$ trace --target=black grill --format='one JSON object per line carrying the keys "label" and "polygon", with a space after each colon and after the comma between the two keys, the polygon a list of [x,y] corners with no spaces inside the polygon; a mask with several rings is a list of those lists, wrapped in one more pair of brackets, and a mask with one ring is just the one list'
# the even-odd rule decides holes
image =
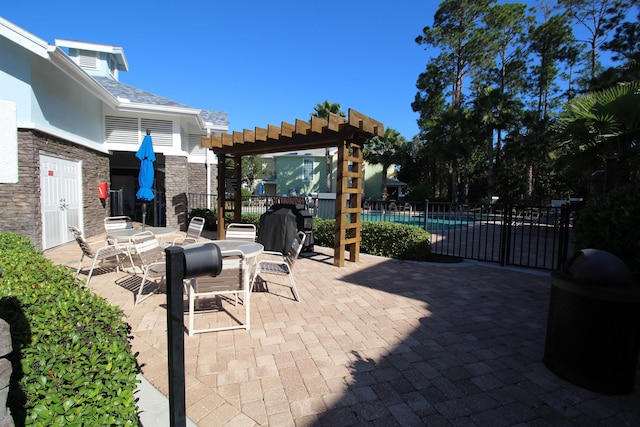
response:
{"label": "black grill", "polygon": [[281,252],[286,252],[289,248],[295,236],[296,231],[301,231],[305,233],[306,237],[301,252],[313,252],[314,242],[312,227],[313,227],[313,218],[303,204],[274,204],[261,216],[260,221],[258,235],[258,242],[264,245],[265,250],[269,250]]}

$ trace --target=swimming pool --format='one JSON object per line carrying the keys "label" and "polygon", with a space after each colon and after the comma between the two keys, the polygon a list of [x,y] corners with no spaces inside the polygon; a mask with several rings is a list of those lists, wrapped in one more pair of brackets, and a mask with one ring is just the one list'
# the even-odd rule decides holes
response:
{"label": "swimming pool", "polygon": [[[380,222],[388,222],[411,225],[424,228],[424,216],[418,215],[399,213],[393,213],[372,212],[368,213],[361,213],[361,221]],[[445,230],[453,228],[459,228],[466,227],[470,222],[464,217],[451,218],[427,218],[427,231],[441,230]]]}

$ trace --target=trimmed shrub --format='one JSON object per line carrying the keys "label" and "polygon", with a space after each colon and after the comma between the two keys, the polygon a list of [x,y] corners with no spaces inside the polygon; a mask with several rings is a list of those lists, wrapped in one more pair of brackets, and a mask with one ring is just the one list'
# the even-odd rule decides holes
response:
{"label": "trimmed shrub", "polygon": [[217,216],[215,210],[212,210],[204,208],[198,208],[192,209],[189,213],[189,219],[196,217],[201,217],[205,219],[205,225],[204,229],[207,230],[213,231],[217,230]]}
{"label": "trimmed shrub", "polygon": [[574,229],[574,241],[577,249],[591,248],[605,250],[614,254],[624,261],[631,270],[635,282],[640,282],[640,228],[637,223],[640,216],[640,184],[631,184],[618,188],[604,195],[589,201],[578,213]]}
{"label": "trimmed shrub", "polygon": [[[431,255],[430,240],[430,233],[420,228],[409,225],[384,222],[375,222],[363,221],[361,231],[361,242],[360,246],[361,252],[385,257],[409,260],[427,261]],[[313,229],[315,245],[334,248],[335,220],[326,220],[314,218]]]}
{"label": "trimmed shrub", "polygon": [[[256,226],[256,230],[259,226],[260,214],[250,213],[242,213],[240,223],[252,224]],[[227,225],[230,223],[235,222],[233,218],[233,214],[228,212],[225,216],[225,224]]]}
{"label": "trimmed shrub", "polygon": [[74,273],[66,267],[55,265],[34,248],[27,239],[16,234],[0,232],[0,264],[3,273],[0,279],[0,315],[11,327],[13,350],[9,357],[13,368],[8,401],[16,425],[54,426],[63,425],[111,425],[138,426],[137,400],[134,395],[137,386],[139,369],[128,340],[129,326],[123,321],[121,312],[87,288],[79,287],[74,281]]}

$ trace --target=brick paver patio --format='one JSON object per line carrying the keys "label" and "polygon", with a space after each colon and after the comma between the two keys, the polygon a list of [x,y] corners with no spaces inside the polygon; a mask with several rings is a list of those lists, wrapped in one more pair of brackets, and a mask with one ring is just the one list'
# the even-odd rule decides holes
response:
{"label": "brick paver patio", "polygon": [[[341,268],[333,266],[333,250],[316,247],[315,254],[305,254],[296,265],[295,275],[302,302],[294,302],[288,288],[269,283],[269,292],[253,292],[251,300],[251,329],[185,336],[187,415],[200,426],[373,425],[403,426],[418,425],[510,426],[517,425],[592,425],[623,426],[640,425],[640,375],[636,375],[636,390],[632,395],[606,396],[575,386],[557,377],[542,363],[550,283],[549,273],[504,268],[485,263],[437,264],[406,262],[361,254],[360,262]],[[168,389],[166,312],[166,295],[156,294],[134,308],[132,287],[137,280],[123,273],[110,272],[92,277],[91,288],[122,309],[131,328],[132,342],[145,377],[166,396]],[[53,261],[75,268],[80,253],[75,242],[44,253]]]}

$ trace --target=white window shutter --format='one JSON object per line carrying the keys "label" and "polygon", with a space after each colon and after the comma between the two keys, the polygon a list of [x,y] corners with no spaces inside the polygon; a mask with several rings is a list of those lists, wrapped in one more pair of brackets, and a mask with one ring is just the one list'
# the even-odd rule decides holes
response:
{"label": "white window shutter", "polygon": [[163,120],[147,119],[142,118],[141,121],[141,131],[144,136],[147,130],[150,131],[153,141],[154,146],[166,146],[170,147],[173,146],[173,125],[172,121]]}
{"label": "white window shutter", "polygon": [[98,61],[97,52],[90,51],[84,50],[79,50],[78,62],[81,68],[96,70],[98,69]]}
{"label": "white window shutter", "polygon": [[138,119],[134,118],[111,116],[105,116],[105,142],[110,143],[133,144],[139,144],[139,132]]}

